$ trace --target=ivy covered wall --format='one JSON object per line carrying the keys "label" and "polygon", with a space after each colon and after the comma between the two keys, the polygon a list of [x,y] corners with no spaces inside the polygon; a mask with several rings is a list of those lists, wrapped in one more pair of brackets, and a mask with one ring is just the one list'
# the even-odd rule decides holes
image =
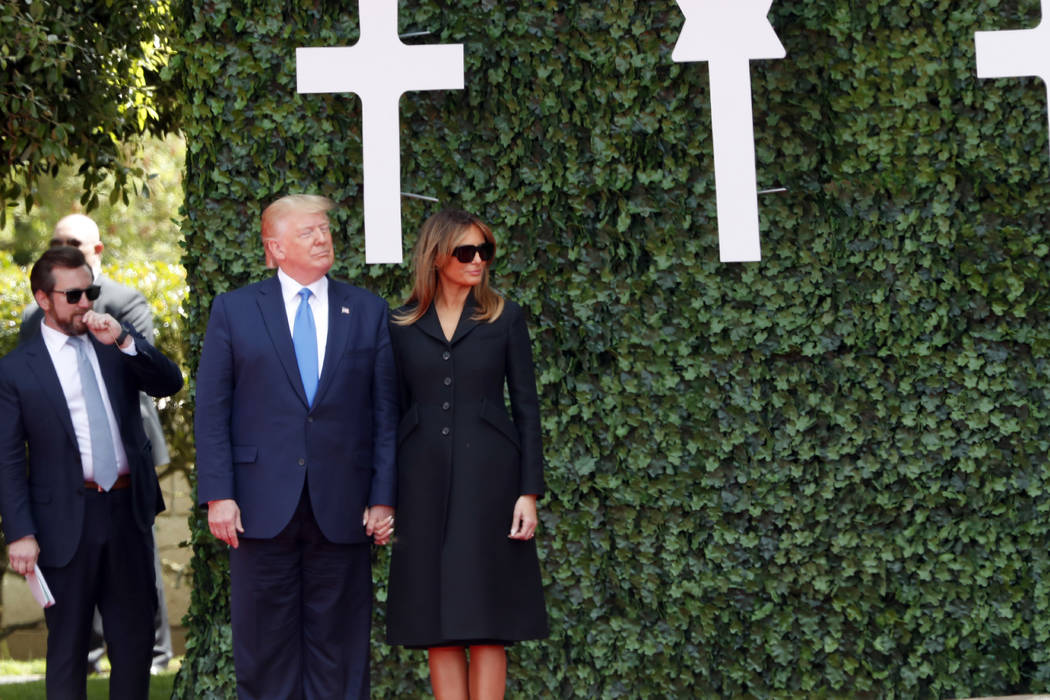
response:
{"label": "ivy covered wall", "polygon": [[[549,640],[512,649],[509,697],[886,696],[959,696],[1050,691],[1048,328],[1050,170],[1044,85],[1036,79],[977,80],[973,31],[1033,27],[1040,21],[1038,0],[799,0],[773,3],[770,18],[789,56],[751,64],[759,189],[787,187],[787,192],[760,196],[763,262],[718,263],[707,65],[670,62],[684,18],[674,0],[592,2],[400,1],[400,32],[431,31],[407,43],[464,43],[466,90],[406,94],[402,99],[402,189],[472,210],[492,224],[500,243],[494,282],[529,311],[543,407],[550,496],[542,503],[539,540],[553,633]],[[360,104],[354,95],[296,95],[294,47],[352,45],[358,38],[356,2],[183,1],[175,4],[183,44],[170,70],[181,86],[188,146],[185,221],[191,351],[198,353],[212,296],[265,275],[258,240],[258,213],[274,197],[297,190],[323,193],[338,201],[336,273],[399,304],[408,285],[408,268],[363,264]],[[194,594],[189,648],[175,694],[186,699],[229,696],[232,685],[225,556],[201,520],[194,523]],[[427,689],[424,654],[387,648],[382,641],[387,553],[375,555],[374,697],[420,697]],[[432,205],[406,198],[402,220],[407,248]]]}

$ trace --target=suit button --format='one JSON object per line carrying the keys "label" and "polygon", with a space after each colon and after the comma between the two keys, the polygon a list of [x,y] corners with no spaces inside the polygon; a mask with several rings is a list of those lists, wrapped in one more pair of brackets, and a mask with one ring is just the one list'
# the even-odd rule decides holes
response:
{"label": "suit button", "polygon": [[450,428],[446,427],[444,427],[441,432],[443,436],[446,436],[450,434]]}
{"label": "suit button", "polygon": [[308,416],[307,418],[307,422],[310,423],[314,422],[314,418],[312,416]]}
{"label": "suit button", "polygon": [[442,404],[442,409],[445,410],[449,410],[450,408],[450,403],[447,401]]}
{"label": "suit button", "polygon": [[298,463],[300,466],[304,466],[306,464],[306,460],[303,458],[299,458]]}
{"label": "suit button", "polygon": [[452,382],[452,378],[447,376],[444,380],[444,385],[449,386]]}
{"label": "suit button", "polygon": [[442,353],[442,359],[446,360],[450,359],[451,355],[450,352],[446,351]]}

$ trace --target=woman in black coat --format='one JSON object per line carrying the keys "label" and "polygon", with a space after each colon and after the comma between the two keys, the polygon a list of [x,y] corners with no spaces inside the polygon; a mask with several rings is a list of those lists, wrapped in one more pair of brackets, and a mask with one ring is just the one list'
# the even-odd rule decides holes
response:
{"label": "woman in black coat", "polygon": [[[529,337],[521,307],[495,293],[488,285],[488,268],[496,250],[492,231],[473,215],[451,209],[432,216],[423,224],[414,254],[415,287],[407,305],[395,313],[390,332],[400,379],[401,419],[398,435],[397,536],[393,545],[387,603],[387,642],[428,650],[432,689],[437,700],[485,700],[504,697],[507,643],[547,637],[548,627],[534,536],[537,524],[536,501],[544,492],[538,401]],[[507,413],[505,385],[511,403]]]}

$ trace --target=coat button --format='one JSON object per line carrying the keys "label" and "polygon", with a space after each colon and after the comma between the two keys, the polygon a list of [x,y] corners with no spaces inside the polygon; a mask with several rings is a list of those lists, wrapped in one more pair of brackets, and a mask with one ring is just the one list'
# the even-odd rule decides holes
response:
{"label": "coat button", "polygon": [[450,359],[451,355],[450,352],[446,351],[442,353],[442,359],[446,360]]}
{"label": "coat button", "polygon": [[441,432],[443,436],[447,436],[451,432],[449,427],[444,427]]}
{"label": "coat button", "polygon": [[307,461],[303,458],[299,458],[298,463],[300,466],[304,466],[306,462]]}
{"label": "coat button", "polygon": [[445,410],[449,410],[450,408],[450,402],[447,401],[442,404],[442,409]]}
{"label": "coat button", "polygon": [[444,385],[449,386],[452,382],[452,378],[447,376],[444,380]]}

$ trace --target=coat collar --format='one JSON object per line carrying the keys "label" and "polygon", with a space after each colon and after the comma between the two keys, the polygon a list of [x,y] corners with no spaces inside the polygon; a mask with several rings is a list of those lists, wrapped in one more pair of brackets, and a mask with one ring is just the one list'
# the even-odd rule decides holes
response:
{"label": "coat collar", "polygon": [[479,325],[479,321],[473,319],[477,307],[477,303],[472,292],[467,297],[451,341],[446,338],[440,324],[434,303],[432,303],[424,315],[416,324],[423,331],[443,344],[454,345],[458,343]]}

